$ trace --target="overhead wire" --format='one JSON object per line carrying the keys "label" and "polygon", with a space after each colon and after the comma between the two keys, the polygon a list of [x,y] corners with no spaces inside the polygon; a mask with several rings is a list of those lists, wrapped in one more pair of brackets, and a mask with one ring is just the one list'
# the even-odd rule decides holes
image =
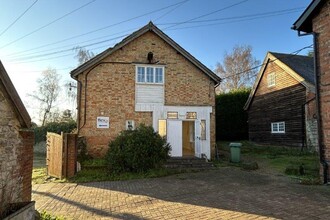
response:
{"label": "overhead wire", "polygon": [[[64,49],[57,51],[51,52],[35,55],[18,58],[15,58],[11,60],[8,61],[11,61],[27,60],[32,59],[42,57],[53,55],[70,51],[74,50],[72,49],[74,48],[70,48],[68,49]],[[122,38],[128,36],[128,34],[124,35],[122,35],[117,37],[108,39],[101,41],[93,43],[80,46],[80,47],[84,47],[83,48],[92,46],[108,42],[114,40]]]}
{"label": "overhead wire", "polygon": [[23,13],[19,16],[9,25],[8,26],[8,27],[3,30],[0,34],[0,36],[1,36],[9,30],[13,25],[27,13],[38,1],[39,0],[35,0]]}
{"label": "overhead wire", "polygon": [[[131,18],[125,20],[109,25],[81,34],[77,35],[64,39],[48,44],[47,46],[57,44],[74,39],[80,37],[84,36],[97,32],[107,29],[111,27],[117,26],[117,25],[125,23],[129,21],[152,14],[158,12],[162,11],[175,6],[182,3],[183,2],[187,1],[185,0],[186,1],[181,1],[177,3],[154,10],[148,12]],[[5,45],[2,47],[0,47],[1,50],[4,47],[9,45],[10,44],[15,43],[13,42],[12,42],[7,45]],[[95,1],[97,0],[93,0]]]}
{"label": "overhead wire", "polygon": [[181,7],[181,6],[191,0],[185,0],[187,1],[183,1],[182,4],[180,4],[175,7],[167,12],[160,16],[155,19],[153,19],[154,22],[160,19],[165,17],[165,16],[169,14],[178,8]]}
{"label": "overhead wire", "polygon": [[96,1],[97,0],[93,0],[89,2],[69,12],[54,20],[32,31],[10,42],[0,47],[0,49],[2,49],[27,37],[49,26],[60,20],[61,20],[66,17],[80,10],[90,4]]}
{"label": "overhead wire", "polygon": [[170,26],[163,28],[163,30],[164,30],[175,27],[176,26],[187,23],[188,22],[199,19],[200,18],[201,18],[212,15],[213,14],[217,13],[221,11],[223,11],[236,6],[244,3],[250,0],[244,0],[242,1],[241,1],[237,3],[224,7],[208,13],[192,18],[182,22],[179,22]]}
{"label": "overhead wire", "polygon": [[214,26],[224,24],[236,23],[240,22],[244,22],[248,21],[253,20],[264,18],[277,16],[281,15],[290,14],[302,11],[300,10],[294,10],[296,11],[285,12],[273,14],[266,15],[254,17],[249,18],[239,19],[231,21],[224,22],[220,22],[208,24],[205,24],[190,26],[175,28],[171,28],[167,30],[177,30],[188,29],[202,27]]}
{"label": "overhead wire", "polygon": [[[268,63],[270,62],[274,62],[280,58],[276,58],[261,64],[245,70],[240,72],[236,73],[223,77],[222,76],[222,80],[227,79],[233,77],[237,75],[240,75],[251,71],[259,68],[264,66]],[[306,49],[314,47],[312,43],[311,45],[307,46],[304,47],[293,52],[292,52],[286,56],[294,56],[301,52],[301,51]],[[258,74],[253,75],[255,76]]]}
{"label": "overhead wire", "polygon": [[[126,29],[126,30],[111,34],[110,34],[95,38],[79,42],[56,47],[49,49],[41,50],[37,51],[34,50],[37,50],[41,48],[43,48],[49,45],[49,44],[44,45],[17,52],[6,55],[6,57],[13,58],[35,54],[45,52],[56,50],[69,47],[71,48],[75,46],[79,45],[83,43],[89,42],[116,35],[128,32],[131,32],[132,30],[136,30],[139,28],[132,28],[130,29]],[[29,52],[31,51],[35,51],[36,52]]]}

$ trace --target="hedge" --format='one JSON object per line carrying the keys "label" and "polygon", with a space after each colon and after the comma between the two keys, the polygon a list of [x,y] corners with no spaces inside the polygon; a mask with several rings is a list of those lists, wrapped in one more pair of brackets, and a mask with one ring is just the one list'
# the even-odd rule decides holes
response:
{"label": "hedge", "polygon": [[73,121],[65,122],[53,122],[49,123],[44,126],[36,127],[34,129],[35,139],[35,143],[38,143],[42,141],[46,141],[46,136],[47,132],[51,132],[59,134],[61,134],[61,132],[67,133],[71,133],[77,126],[76,122],[72,120]]}
{"label": "hedge", "polygon": [[248,117],[247,113],[243,108],[248,98],[251,89],[239,89],[241,90],[232,91],[228,93],[221,94],[216,96],[216,130],[217,138],[216,136],[217,141],[222,140],[243,140],[248,139]]}

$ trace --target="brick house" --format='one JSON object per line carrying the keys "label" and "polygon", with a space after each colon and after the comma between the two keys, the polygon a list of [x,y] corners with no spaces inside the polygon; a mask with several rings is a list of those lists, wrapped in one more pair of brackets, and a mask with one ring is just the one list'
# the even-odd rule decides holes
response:
{"label": "brick house", "polygon": [[317,125],[315,117],[315,90],[313,74],[313,57],[294,55],[280,53],[268,52],[264,61],[263,65],[258,74],[255,82],[244,108],[248,113],[249,140],[257,143],[266,144],[307,147],[312,150],[316,150],[317,142]]}
{"label": "brick house", "polygon": [[308,34],[312,34],[314,42],[314,54],[315,70],[314,68],[316,87],[316,97],[318,121],[319,143],[320,161],[322,165],[321,167],[321,171],[324,183],[329,182],[329,178],[330,172],[329,173],[330,150],[330,117],[329,113],[330,109],[330,66],[330,0],[313,0],[310,4],[293,25],[292,29],[297,30],[299,37]]}
{"label": "brick house", "polygon": [[71,77],[78,81],[78,134],[86,138],[88,152],[94,157],[101,157],[106,153],[109,141],[114,139],[120,131],[136,127],[142,123],[153,126],[161,135],[165,136],[172,147],[171,156],[193,156],[210,158],[214,155],[215,137],[215,86],[220,82],[220,78],[150,22],[145,26],[127,37],[113,47],[106,50],[71,72]]}
{"label": "brick house", "polygon": [[33,155],[34,133],[29,130],[31,123],[31,119],[13,85],[4,67],[0,60],[0,144],[0,215],[9,203],[26,202],[31,201],[31,183],[33,160]]}

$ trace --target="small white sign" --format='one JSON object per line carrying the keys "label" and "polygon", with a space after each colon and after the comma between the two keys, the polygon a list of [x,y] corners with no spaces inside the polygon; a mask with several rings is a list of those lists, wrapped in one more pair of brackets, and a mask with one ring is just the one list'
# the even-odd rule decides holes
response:
{"label": "small white sign", "polygon": [[97,128],[109,128],[109,117],[97,117]]}
{"label": "small white sign", "polygon": [[134,130],[135,129],[135,125],[133,120],[126,120],[126,130]]}

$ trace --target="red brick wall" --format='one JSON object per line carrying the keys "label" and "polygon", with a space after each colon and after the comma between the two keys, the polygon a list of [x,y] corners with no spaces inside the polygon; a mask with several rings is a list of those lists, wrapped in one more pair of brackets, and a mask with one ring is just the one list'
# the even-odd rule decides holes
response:
{"label": "red brick wall", "polygon": [[[82,92],[80,97],[81,103],[79,123],[82,127],[79,131],[79,135],[86,137],[88,151],[92,156],[97,157],[103,156],[107,151],[109,141],[115,138],[125,127],[125,120],[135,120],[135,126],[141,123],[148,125],[152,125],[152,112],[135,112],[135,64],[105,63],[83,73],[78,76],[78,80],[82,82]],[[147,32],[103,60],[103,62],[125,62],[148,63],[147,54],[151,51],[154,55],[154,59],[165,66],[165,105],[188,106],[188,105],[199,106],[212,106],[214,111],[215,102],[214,83],[206,75],[169,45],[155,34],[151,32]],[[101,115],[110,117],[110,129],[96,129],[96,117]],[[215,113],[211,114],[211,146],[215,145]],[[87,81],[86,106],[84,105],[85,101],[85,77],[88,72]],[[83,127],[84,122],[85,106],[86,108],[86,122]]]}
{"label": "red brick wall", "polygon": [[64,134],[64,139],[68,140],[67,141],[67,158],[66,173],[66,177],[69,178],[75,175],[76,173],[77,152],[77,134],[66,134],[68,133]]}
{"label": "red brick wall", "polygon": [[318,35],[317,39],[318,61],[317,65],[319,76],[318,74],[320,89],[319,87],[320,101],[320,115],[322,135],[324,149],[325,159],[330,162],[330,106],[330,0],[324,0],[326,1],[317,16],[313,18],[313,31]]}
{"label": "red brick wall", "polygon": [[20,175],[22,178],[22,201],[31,201],[31,189],[32,185],[31,184],[32,178],[33,156],[34,135],[34,131],[22,130],[21,129],[20,134],[22,141],[23,147],[22,147],[17,159],[19,164],[20,169],[19,171]]}

